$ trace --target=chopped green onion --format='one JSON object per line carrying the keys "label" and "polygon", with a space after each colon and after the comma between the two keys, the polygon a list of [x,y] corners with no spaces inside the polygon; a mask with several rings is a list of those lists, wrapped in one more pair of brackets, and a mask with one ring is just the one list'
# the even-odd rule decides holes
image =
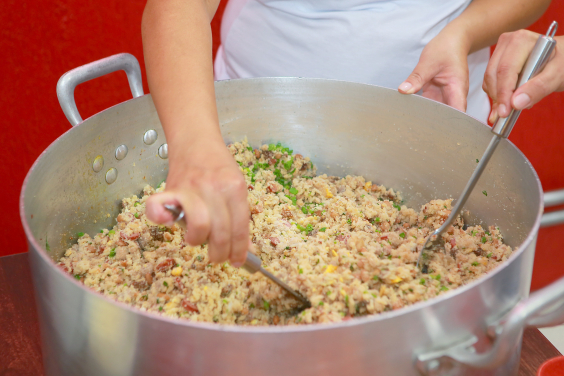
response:
{"label": "chopped green onion", "polygon": [[393,207],[397,209],[399,212],[401,209],[400,205],[399,205],[395,203],[393,203]]}
{"label": "chopped green onion", "polygon": [[331,293],[331,291],[327,291],[326,294],[328,297]]}
{"label": "chopped green onion", "polygon": [[419,282],[421,285],[425,285],[426,282],[424,278],[421,278]]}
{"label": "chopped green onion", "polygon": [[249,306],[249,308],[254,309],[255,307],[255,306],[252,302]]}
{"label": "chopped green onion", "polygon": [[481,192],[486,196],[487,196],[487,191],[484,190],[484,191]]}
{"label": "chopped green onion", "polygon": [[162,311],[163,309],[163,307],[161,306],[159,306],[159,311]]}
{"label": "chopped green onion", "polygon": [[79,237],[79,238],[85,235],[86,234],[82,232],[78,232],[80,233],[77,233],[77,237]]}
{"label": "chopped green onion", "polygon": [[134,207],[136,207],[141,204],[139,202],[135,202]]}
{"label": "chopped green onion", "polygon": [[487,239],[484,235],[481,239],[482,244],[483,243],[486,243]]}
{"label": "chopped green onion", "polygon": [[270,306],[269,302],[268,302],[265,300],[263,300],[263,307],[265,310],[269,310]]}
{"label": "chopped green onion", "polygon": [[74,279],[80,280],[81,278],[82,277],[78,274],[77,274],[73,276],[76,278]]}
{"label": "chopped green onion", "polygon": [[303,274],[303,269],[300,268],[299,270],[299,274]]}
{"label": "chopped green onion", "polygon": [[325,305],[324,304],[323,300],[322,302],[321,300],[318,305],[321,306]]}
{"label": "chopped green onion", "polygon": [[406,236],[405,232],[403,232],[398,235],[402,238],[405,238]]}
{"label": "chopped green onion", "polygon": [[319,231],[321,232],[325,232],[327,228],[326,227],[322,227]]}
{"label": "chopped green onion", "polygon": [[114,257],[116,254],[115,249],[117,248],[114,248],[110,251],[109,256],[110,257]]}
{"label": "chopped green onion", "polygon": [[492,257],[492,253],[491,252],[486,255],[487,258],[491,258]]}
{"label": "chopped green onion", "polygon": [[115,233],[115,231],[114,230],[110,230],[109,233],[110,235],[114,235]]}
{"label": "chopped green onion", "polygon": [[476,159],[476,163],[479,163],[479,159]]}
{"label": "chopped green onion", "polygon": [[449,288],[445,286],[441,286],[440,291],[448,291],[449,289]]}
{"label": "chopped green onion", "polygon": [[139,213],[135,213],[134,217],[135,215],[135,219],[136,217],[138,220],[139,216]]}
{"label": "chopped green onion", "polygon": [[379,281],[379,277],[376,275],[374,275],[372,279],[376,281]]}
{"label": "chopped green onion", "polygon": [[289,192],[294,195],[297,195],[298,191],[296,188],[293,187],[289,189]]}
{"label": "chopped green onion", "polygon": [[168,287],[168,283],[165,281],[163,281],[163,285],[166,287]]}
{"label": "chopped green onion", "polygon": [[472,265],[473,266],[477,266],[480,264],[477,262],[472,262],[471,266]]}

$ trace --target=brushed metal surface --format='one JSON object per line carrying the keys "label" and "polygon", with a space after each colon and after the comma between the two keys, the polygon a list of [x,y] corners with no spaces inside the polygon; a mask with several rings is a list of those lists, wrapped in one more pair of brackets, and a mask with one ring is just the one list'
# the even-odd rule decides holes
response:
{"label": "brushed metal surface", "polygon": [[[45,362],[48,375],[267,375],[418,375],[414,361],[415,354],[433,348],[448,346],[474,334],[479,339],[478,348],[487,349],[486,325],[511,309],[529,291],[536,237],[543,206],[539,179],[527,159],[508,141],[503,139],[468,201],[465,216],[471,223],[498,224],[509,245],[518,248],[509,261],[479,280],[440,297],[396,311],[350,320],[339,324],[284,327],[240,327],[172,320],[133,309],[92,292],[56,267],[54,262],[76,239],[76,232],[94,233],[113,224],[122,197],[140,193],[145,184],[158,185],[167,175],[167,161],[157,156],[160,143],[144,144],[142,134],[151,129],[165,137],[149,94],[105,110],[65,133],[40,156],[26,177],[20,201],[22,220],[30,245],[31,259],[41,320]],[[489,127],[456,110],[418,96],[404,96],[393,90],[368,85],[316,79],[262,78],[216,82],[216,92],[221,129],[227,143],[247,137],[251,145],[280,141],[302,155],[310,156],[321,172],[336,175],[361,174],[375,182],[401,191],[406,205],[416,208],[433,198],[454,198],[462,191],[491,136]],[[493,371],[461,369],[459,375],[511,375],[517,372],[520,342],[514,343],[514,357],[501,369]],[[116,183],[107,185],[103,175],[92,171],[92,162],[97,155],[105,156],[105,168],[120,167]],[[128,159],[117,162],[113,156],[115,148],[123,143],[129,146]]]}

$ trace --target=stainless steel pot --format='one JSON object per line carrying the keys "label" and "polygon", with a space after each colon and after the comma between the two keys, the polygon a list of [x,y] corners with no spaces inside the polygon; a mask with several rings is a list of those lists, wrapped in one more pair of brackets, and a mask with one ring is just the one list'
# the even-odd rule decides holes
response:
{"label": "stainless steel pot", "polygon": [[[113,224],[122,197],[139,193],[145,184],[159,184],[167,175],[166,140],[150,95],[142,95],[139,66],[131,55],[121,54],[73,70],[61,78],[57,90],[66,115],[75,127],[61,136],[39,157],[27,175],[21,194],[21,216],[28,240],[41,325],[45,366],[48,375],[370,375],[460,374],[515,375],[518,369],[522,328],[564,322],[564,278],[527,299],[531,279],[535,241],[543,208],[541,187],[535,171],[518,149],[506,140],[502,141],[468,202],[466,217],[471,223],[497,224],[515,251],[509,261],[481,279],[437,298],[395,311],[334,324],[285,327],[238,327],[173,320],[133,309],[91,291],[56,266],[57,259],[76,239],[76,232],[94,233]],[[226,143],[247,137],[252,146],[277,140],[312,158],[321,172],[338,175],[361,174],[374,181],[401,191],[407,205],[416,207],[434,198],[455,197],[463,188],[490,138],[490,128],[461,112],[418,96],[405,96],[387,88],[321,79],[261,78],[217,82],[216,93],[221,127]],[[110,108],[82,122],[74,104],[73,91],[78,83],[118,69],[126,70],[135,98]]]}

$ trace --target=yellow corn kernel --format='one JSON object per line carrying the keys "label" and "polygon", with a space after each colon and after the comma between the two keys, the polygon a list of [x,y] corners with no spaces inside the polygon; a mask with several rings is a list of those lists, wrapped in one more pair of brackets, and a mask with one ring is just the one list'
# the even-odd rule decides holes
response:
{"label": "yellow corn kernel", "polygon": [[394,278],[391,282],[392,283],[398,283],[402,281],[402,278],[398,277]]}
{"label": "yellow corn kernel", "polygon": [[204,286],[204,290],[207,290],[208,287],[206,286]]}
{"label": "yellow corn kernel", "polygon": [[326,197],[328,198],[332,198],[333,196],[333,194],[328,190],[330,189],[326,188]]}
{"label": "yellow corn kernel", "polygon": [[344,289],[343,289],[340,291],[343,296],[346,296],[346,293]]}
{"label": "yellow corn kernel", "polygon": [[336,269],[337,271],[337,266],[333,265],[328,265],[327,268],[324,273],[325,274],[331,273],[335,271]]}
{"label": "yellow corn kernel", "polygon": [[368,181],[364,186],[365,191],[368,191],[372,185],[372,182]]}
{"label": "yellow corn kernel", "polygon": [[256,319],[254,319],[251,321],[251,325],[256,325],[258,322],[258,320]]}
{"label": "yellow corn kernel", "polygon": [[344,282],[343,278],[341,276],[339,279],[340,282]]}
{"label": "yellow corn kernel", "polygon": [[335,250],[332,250],[333,255],[336,257],[338,257],[338,255]]}
{"label": "yellow corn kernel", "polygon": [[172,269],[171,274],[174,276],[179,276],[181,275],[183,270],[182,267],[176,267]]}

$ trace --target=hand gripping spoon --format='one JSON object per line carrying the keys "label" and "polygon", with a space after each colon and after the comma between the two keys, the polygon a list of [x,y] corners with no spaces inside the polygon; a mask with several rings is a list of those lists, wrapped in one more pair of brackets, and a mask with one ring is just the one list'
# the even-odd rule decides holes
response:
{"label": "hand gripping spoon", "polygon": [[[277,284],[293,296],[302,303],[302,306],[297,309],[298,312],[311,307],[311,304],[308,299],[298,292],[294,290],[287,284],[262,267],[260,258],[248,250],[246,259],[242,267],[247,271],[252,274],[259,272]],[[163,205],[173,216],[173,220],[181,226],[186,231],[186,223],[184,211],[179,207],[175,205]]]}
{"label": "hand gripping spoon", "polygon": [[[513,109],[510,113],[508,117],[498,119],[492,128],[493,137],[456,204],[449,216],[443,224],[429,236],[424,244],[419,256],[417,263],[417,267],[421,268],[422,273],[428,273],[429,259],[426,252],[444,249],[444,244],[441,236],[455,220],[458,216],[485,168],[494,152],[499,142],[503,139],[508,137],[519,116],[522,111]],[[541,35],[537,41],[527,60],[525,66],[521,72],[517,86],[520,87],[542,70],[548,61],[557,42],[553,38],[556,32],[558,25],[555,20],[549,28],[546,35]]]}

